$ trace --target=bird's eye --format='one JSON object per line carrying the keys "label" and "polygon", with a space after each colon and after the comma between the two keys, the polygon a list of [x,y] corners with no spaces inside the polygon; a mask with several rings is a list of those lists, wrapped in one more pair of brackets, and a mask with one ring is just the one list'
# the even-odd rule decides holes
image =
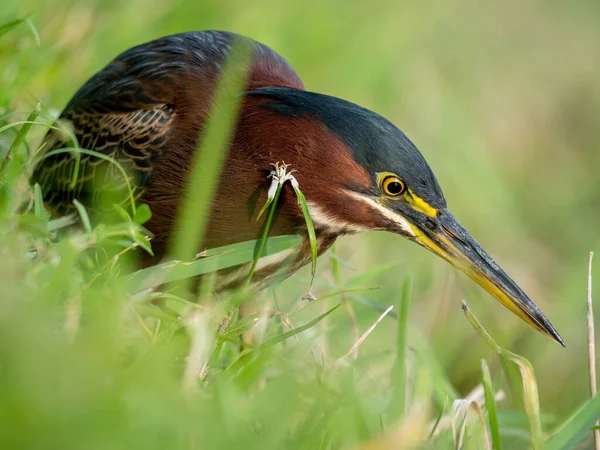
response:
{"label": "bird's eye", "polygon": [[405,186],[404,182],[395,176],[389,176],[384,178],[381,184],[381,188],[384,194],[388,195],[393,197],[402,194],[405,190]]}

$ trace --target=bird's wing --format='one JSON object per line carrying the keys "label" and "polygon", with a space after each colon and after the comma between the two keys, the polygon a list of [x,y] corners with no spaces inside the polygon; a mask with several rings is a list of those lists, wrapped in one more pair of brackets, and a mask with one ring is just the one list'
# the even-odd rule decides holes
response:
{"label": "bird's wing", "polygon": [[[170,125],[175,117],[175,109],[170,102],[172,95],[168,90],[157,89],[157,79],[148,74],[141,73],[138,62],[117,59],[87,82],[72,99],[60,117],[72,131],[76,139],[75,144],[66,132],[51,131],[43,141],[41,159],[34,171],[31,181],[40,183],[47,204],[57,212],[64,213],[72,208],[72,199],[77,198],[89,205],[93,201],[92,194],[102,187],[109,190],[122,190],[126,184],[122,168],[138,192],[149,182],[155,157],[168,138]],[[74,151],[59,151],[76,146],[84,150],[77,162]],[[73,175],[78,168],[78,176]]]}
{"label": "bird's wing", "polygon": [[33,173],[32,181],[40,183],[47,204],[58,212],[65,212],[72,208],[72,199],[77,198],[86,204],[92,204],[92,192],[124,190],[128,180],[137,194],[149,183],[155,157],[161,147],[168,137],[169,125],[173,118],[174,112],[173,108],[167,104],[144,105],[132,111],[103,113],[89,110],[68,110],[60,117],[69,121],[79,146],[86,153],[80,153],[79,161],[76,160],[75,152],[61,149],[75,147],[66,135],[55,131],[48,135],[44,144],[46,154]]}
{"label": "bird's wing", "polygon": [[30,181],[40,183],[47,206],[61,214],[69,211],[73,208],[72,200],[76,198],[88,206],[93,205],[95,193],[102,187],[103,191],[122,190],[127,182],[116,162],[126,171],[138,194],[150,183],[154,163],[170,136],[177,113],[178,99],[185,87],[181,81],[189,71],[203,72],[217,68],[229,49],[231,34],[219,32],[199,32],[168,36],[131,48],[120,55],[83,85],[67,105],[60,118],[69,123],[79,148],[96,153],[92,155],[86,152],[76,159],[74,151],[59,152],[59,150],[76,146],[65,132],[50,131],[42,145],[42,153]]}

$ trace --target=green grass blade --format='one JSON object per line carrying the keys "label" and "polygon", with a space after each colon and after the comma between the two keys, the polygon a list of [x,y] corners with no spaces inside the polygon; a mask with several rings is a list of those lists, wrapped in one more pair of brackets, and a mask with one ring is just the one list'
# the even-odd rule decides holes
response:
{"label": "green grass blade", "polygon": [[[342,291],[343,293],[340,300],[348,317],[348,319],[352,328],[353,338],[356,343],[360,336],[360,330],[357,321],[355,311],[352,304],[345,294],[347,292],[355,292],[356,290],[351,289],[349,290]],[[334,242],[329,253],[330,258],[332,277],[337,288],[342,285],[340,266],[340,259],[336,254],[336,247]],[[358,348],[352,357],[356,358],[358,354]],[[332,294],[319,297],[322,300],[326,298]]]}
{"label": "green grass blade", "polygon": [[34,186],[34,214],[38,217],[46,219],[46,212],[43,205],[43,197],[40,185],[37,182]]}
{"label": "green grass blade", "polygon": [[[326,294],[318,297],[319,300],[323,300],[334,297],[340,295],[344,296],[346,294],[357,292],[361,292],[374,290],[378,290],[380,287],[368,287],[364,288],[343,289],[335,291],[329,292]],[[384,312],[386,308],[381,307],[381,310],[377,310],[380,312]],[[390,312],[388,315],[392,314]]]}
{"label": "green grass blade", "polygon": [[[11,122],[0,127],[0,135],[10,129],[15,128],[19,125],[34,125],[41,126],[50,130],[56,130],[65,131],[64,129],[59,127],[45,124],[29,120],[23,120]],[[38,115],[39,118],[39,112]]]}
{"label": "green grass blade", "polygon": [[[374,302],[369,299],[362,296],[359,296],[351,292],[350,291],[348,298],[352,301],[356,303],[364,306],[369,309],[382,313],[384,312],[386,308],[379,304]],[[392,318],[394,319],[398,319],[398,314],[394,311],[390,311],[386,317]],[[377,288],[368,288],[371,289],[379,289]],[[364,291],[364,288],[359,289]]]}
{"label": "green grass blade", "polygon": [[462,304],[462,308],[465,315],[473,327],[476,331],[490,347],[498,353],[501,354],[503,350],[494,340],[477,319],[472,313],[469,308],[466,302],[463,299]]}
{"label": "green grass blade", "polygon": [[404,280],[401,291],[398,308],[399,313],[398,320],[396,347],[397,355],[393,371],[392,388],[392,399],[390,405],[390,412],[393,419],[403,417],[406,412],[407,398],[406,400],[408,374],[407,369],[408,333],[408,318],[409,306],[412,284],[412,275],[407,275]]}
{"label": "green grass blade", "polygon": [[[70,127],[62,126],[59,122],[55,125],[35,121],[39,117],[55,122],[56,118],[47,114],[42,114],[37,107],[36,110],[37,114],[34,120],[27,120],[12,122],[0,127],[0,134],[19,125],[23,125],[20,131],[27,127],[27,133],[32,125],[40,126],[48,130],[58,131],[67,135],[75,147],[71,148],[63,148],[44,153],[44,146],[42,145],[32,154],[28,156],[24,166],[31,166],[42,161],[44,159],[53,155],[66,152],[71,152],[75,160],[75,166],[71,178],[70,188],[73,189],[76,185],[78,175],[80,168],[81,156],[80,152],[96,156],[101,159],[112,161],[118,168],[122,172],[124,172],[119,164],[113,159],[101,153],[88,150],[82,152],[78,145],[77,139]],[[16,146],[14,141],[11,147]],[[6,155],[11,155],[10,150]],[[5,158],[3,163],[7,163]]]}
{"label": "green grass blade", "polygon": [[[231,370],[241,364],[249,353],[256,350],[264,350],[295,336],[315,326],[338,308],[342,304],[338,304],[321,315],[301,326],[295,328],[289,331],[276,336],[264,342],[257,347],[253,349],[248,348],[244,351],[240,352],[237,356],[231,363],[226,370]],[[224,340],[231,340],[226,335],[219,336]]]}
{"label": "green grass blade", "polygon": [[301,191],[297,183],[292,183],[292,185],[296,194],[298,202],[301,208],[307,228],[307,231],[309,239],[311,252],[311,261],[312,259],[311,268],[311,287],[315,277],[317,260],[317,249],[316,234],[314,229],[314,225],[311,218],[306,199],[304,195]]}
{"label": "green grass blade", "polygon": [[283,333],[268,340],[259,346],[260,349],[265,349],[271,347],[276,344],[281,342],[302,332],[314,326],[324,319],[339,307],[342,304],[339,304],[322,314],[316,318],[301,326],[287,332]]}
{"label": "green grass blade", "polygon": [[70,216],[65,216],[55,219],[49,221],[47,225],[47,231],[52,232],[62,229],[66,228],[77,223],[76,215],[68,215]]}
{"label": "green grass blade", "polygon": [[17,19],[7,22],[0,24],[0,38],[1,38],[10,31],[14,28],[23,23],[27,25],[31,32],[37,45],[40,46],[40,39],[39,34],[36,28],[33,23],[29,18],[25,17],[26,18]]}
{"label": "green grass blade", "polygon": [[462,306],[465,315],[477,332],[490,347],[499,354],[502,368],[507,380],[511,395],[514,399],[521,398],[523,394],[522,386],[519,381],[520,374],[513,364],[510,364],[510,359],[505,357],[504,351],[493,339],[478,321],[470,311],[465,301]]}
{"label": "green grass blade", "polygon": [[[232,136],[237,122],[236,118],[242,98],[239,94],[243,90],[246,83],[253,48],[249,42],[239,38],[233,42],[230,54],[226,61],[222,76],[214,96],[215,107],[211,112],[198,144],[195,157],[189,173],[188,183],[183,194],[183,199],[177,215],[170,255],[172,259],[189,261],[194,258],[201,246],[211,209],[211,205]],[[187,291],[187,285],[183,283],[182,288]]]}
{"label": "green grass blade", "polygon": [[534,450],[540,450],[546,447],[544,442],[542,430],[538,390],[537,383],[532,365],[526,358],[520,356],[507,351],[503,349],[503,354],[518,366],[521,374],[524,398],[523,399],[530,424],[530,428],[532,443]]}
{"label": "green grass blade", "polygon": [[92,227],[90,219],[88,214],[84,206],[77,200],[73,200],[73,204],[74,204],[79,214],[83,226],[86,231],[87,232],[91,234],[92,232]]}
{"label": "green grass blade", "polygon": [[[265,243],[268,237],[271,225],[282,188],[282,184],[278,183],[273,199],[271,201],[267,200],[266,205],[270,204],[270,209],[263,228],[261,237],[258,240],[253,261],[248,273],[246,284],[249,285],[253,276],[259,260],[262,256]],[[262,212],[258,215],[262,214]]]}
{"label": "green grass blade", "polygon": [[335,242],[331,247],[331,249],[329,253],[330,257],[330,261],[331,267],[332,277],[336,285],[341,285],[340,257],[337,254],[337,248]]}
{"label": "green grass blade", "polygon": [[[180,262],[174,261],[168,262],[137,271],[125,277],[126,281],[131,287],[136,292],[184,279],[247,263],[254,259],[257,241],[249,241],[207,250],[206,256],[191,262]],[[300,239],[296,236],[279,236],[268,239],[261,255],[265,257],[300,245]]]}
{"label": "green grass blade", "polygon": [[31,20],[32,19],[26,18],[24,22],[28,26],[37,45],[40,46],[41,42],[39,34],[37,29]]}
{"label": "green grass blade", "polygon": [[547,440],[548,450],[566,450],[574,448],[594,427],[594,423],[600,416],[600,395],[587,401],[560,426]]}
{"label": "green grass blade", "polygon": [[273,202],[277,193],[277,192],[281,187],[281,183],[280,183],[276,181],[274,179],[272,183],[277,183],[277,186],[272,196],[271,192],[273,185],[271,187],[268,194],[267,199],[265,203],[259,212],[256,220],[258,221]]}
{"label": "green grass blade", "polygon": [[515,364],[519,369],[521,376],[523,399],[530,426],[531,439],[534,450],[540,450],[545,448],[542,430],[537,383],[532,365],[527,359],[500,347],[483,327],[477,319],[471,312],[466,303],[463,301],[462,307],[466,317],[478,333],[486,342],[489,346],[499,353],[502,358]]}
{"label": "green grass blade", "polygon": [[500,450],[501,446],[498,418],[496,408],[495,394],[488,365],[485,360],[481,360],[482,370],[482,381],[484,389],[485,403],[489,418],[492,443],[493,450]]}
{"label": "green grass blade", "polygon": [[0,166],[0,173],[4,173],[7,168],[10,164],[14,156],[18,150],[24,142],[32,126],[35,122],[40,112],[40,105],[38,104],[35,110],[30,113],[26,121],[22,125],[3,160]]}
{"label": "green grass blade", "polygon": [[24,18],[20,19],[16,19],[8,22],[6,22],[0,25],[0,38],[10,31],[10,30],[23,23],[27,20]]}
{"label": "green grass blade", "polygon": [[428,373],[431,380],[432,393],[437,402],[441,407],[459,398],[459,394],[448,378],[442,366],[426,343],[422,337],[417,335],[413,337],[412,345],[415,349],[415,355],[421,368]]}
{"label": "green grass blade", "polygon": [[132,219],[135,223],[142,225],[147,222],[151,219],[152,215],[151,211],[148,205],[144,203],[137,205],[136,210]]}

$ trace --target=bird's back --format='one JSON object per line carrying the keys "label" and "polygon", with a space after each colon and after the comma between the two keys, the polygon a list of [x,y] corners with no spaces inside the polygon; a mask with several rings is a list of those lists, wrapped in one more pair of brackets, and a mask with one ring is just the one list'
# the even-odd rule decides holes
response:
{"label": "bird's back", "polygon": [[[223,64],[230,50],[235,34],[221,31],[202,31],[185,33],[160,38],[125,51],[85,83],[69,102],[60,117],[72,131],[75,141],[65,132],[49,132],[43,144],[43,158],[36,167],[32,176],[32,182],[40,183],[46,204],[58,214],[68,213],[73,207],[73,200],[77,199],[89,207],[95,206],[95,192],[121,192],[126,184],[124,175],[116,162],[126,171],[138,197],[152,184],[159,164],[162,171],[174,170],[173,182],[179,185],[184,182],[181,169],[190,159],[196,147],[196,140],[211,106],[211,97],[222,71]],[[279,55],[264,45],[252,41],[255,50],[252,70],[248,83],[248,89],[264,86],[286,86],[303,89],[303,84],[291,66]],[[83,149],[79,159],[74,152],[59,150],[76,146]]]}

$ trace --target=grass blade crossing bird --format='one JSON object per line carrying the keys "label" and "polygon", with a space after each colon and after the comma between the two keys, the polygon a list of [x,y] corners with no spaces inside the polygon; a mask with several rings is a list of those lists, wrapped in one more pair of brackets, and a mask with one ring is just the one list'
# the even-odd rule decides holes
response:
{"label": "grass blade crossing bird", "polygon": [[[266,197],[273,162],[289,163],[307,199],[317,236],[319,254],[325,252],[340,235],[369,230],[386,230],[409,238],[459,268],[524,321],[564,345],[562,338],[541,311],[449,212],[437,179],[416,146],[391,122],[371,111],[341,99],[305,90],[297,73],[281,56],[262,44],[251,41],[254,54],[235,131],[212,208],[204,244],[210,248],[258,238],[260,225],[255,219]],[[153,214],[147,228],[154,234],[153,247],[157,259],[165,256],[181,196],[202,129],[212,108],[212,97],[235,34],[218,31],[199,31],[167,36],[125,51],[82,86],[66,107],[60,118],[71,122],[80,146],[117,159],[132,175],[139,198],[150,206]],[[77,184],[69,183],[76,163],[72,153],[59,153],[42,160],[35,169],[31,180],[41,184],[46,204],[59,215],[70,211],[74,198],[93,208],[96,189],[118,187],[121,178],[106,162],[94,156],[83,155]],[[305,222],[290,185],[284,186],[279,209],[271,235],[305,234]],[[67,137],[51,131],[46,140],[45,151],[73,145]],[[289,256],[293,271],[310,260],[310,247],[305,240],[298,254]],[[282,262],[272,259],[255,274],[260,279],[270,276]]]}

